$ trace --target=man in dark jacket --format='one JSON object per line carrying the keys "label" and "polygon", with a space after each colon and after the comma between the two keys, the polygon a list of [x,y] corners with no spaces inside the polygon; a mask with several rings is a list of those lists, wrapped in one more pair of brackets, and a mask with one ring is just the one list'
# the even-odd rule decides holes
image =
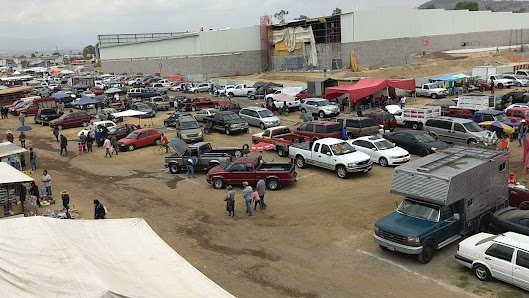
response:
{"label": "man in dark jacket", "polygon": [[67,145],[68,141],[66,137],[62,134],[60,136],[60,145],[61,149],[60,154],[62,157],[63,153],[63,149],[65,152],[65,156],[67,156],[69,155],[67,149]]}
{"label": "man in dark jacket", "polygon": [[118,155],[119,148],[117,139],[116,135],[112,135],[111,140],[111,144],[113,148],[115,154]]}
{"label": "man in dark jacket", "polygon": [[56,126],[53,130],[53,134],[55,137],[58,144],[59,142],[59,130]]}
{"label": "man in dark jacket", "polygon": [[95,211],[94,215],[94,219],[104,219],[106,214],[105,209],[105,208],[98,200],[94,200]]}

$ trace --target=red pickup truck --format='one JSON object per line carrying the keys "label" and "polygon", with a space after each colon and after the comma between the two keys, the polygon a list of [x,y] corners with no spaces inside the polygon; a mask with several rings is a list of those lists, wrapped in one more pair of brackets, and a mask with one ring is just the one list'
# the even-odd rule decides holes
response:
{"label": "red pickup truck", "polygon": [[252,141],[254,144],[261,143],[270,143],[276,145],[276,150],[279,156],[284,157],[288,156],[288,149],[290,145],[295,144],[302,143],[311,139],[301,135],[296,134],[291,131],[289,127],[283,126],[278,126],[276,127],[268,128],[262,133],[254,134],[252,137]]}
{"label": "red pickup truck", "polygon": [[212,184],[215,189],[222,189],[229,185],[239,185],[246,181],[251,185],[256,185],[258,176],[266,182],[266,185],[269,190],[276,190],[283,186],[297,181],[297,175],[294,164],[286,163],[266,163],[260,164],[258,158],[254,157],[242,157],[227,165],[220,165],[213,168],[208,171],[206,179],[209,184]]}
{"label": "red pickup truck", "polygon": [[184,110],[189,111],[195,111],[206,108],[218,108],[219,106],[219,101],[215,100],[212,100],[206,97],[198,97],[196,98],[191,98],[187,100],[182,102],[182,106]]}
{"label": "red pickup truck", "polygon": [[512,185],[509,185],[509,205],[514,207],[521,208],[520,206],[523,205],[529,206],[529,189]]}

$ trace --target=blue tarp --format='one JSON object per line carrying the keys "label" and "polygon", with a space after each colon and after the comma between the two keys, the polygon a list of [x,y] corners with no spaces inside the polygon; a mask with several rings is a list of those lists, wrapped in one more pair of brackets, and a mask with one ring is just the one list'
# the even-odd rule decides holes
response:
{"label": "blue tarp", "polygon": [[13,68],[15,68],[19,65],[15,64],[8,64],[8,67]]}
{"label": "blue tarp", "polygon": [[42,62],[36,64],[30,65],[25,66],[27,67],[46,67],[50,66],[50,62],[48,61],[42,61]]}
{"label": "blue tarp", "polygon": [[86,96],[84,96],[78,100],[74,102],[72,102],[72,105],[79,106],[83,106],[95,104],[96,104],[100,103],[96,100]]}
{"label": "blue tarp", "polygon": [[429,79],[430,82],[439,81],[459,81],[462,79],[458,78],[448,75],[443,75],[443,76],[432,78]]}

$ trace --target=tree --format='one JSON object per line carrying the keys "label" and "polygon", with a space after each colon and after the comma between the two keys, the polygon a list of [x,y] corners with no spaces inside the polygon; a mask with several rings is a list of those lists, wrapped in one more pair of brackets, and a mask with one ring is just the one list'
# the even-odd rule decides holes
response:
{"label": "tree", "polygon": [[26,65],[29,65],[29,62],[25,60],[23,60],[19,63],[23,66],[22,67],[28,66]]}
{"label": "tree", "polygon": [[91,45],[87,45],[89,46],[86,46],[83,50],[82,54],[84,58],[88,58],[90,54],[91,55],[95,55],[95,47]]}
{"label": "tree", "polygon": [[35,53],[32,53],[31,56],[31,58],[35,58],[36,57]]}
{"label": "tree", "polygon": [[489,5],[487,6],[482,10],[494,12],[495,11],[494,8],[493,8]]}
{"label": "tree", "polygon": [[342,10],[339,8],[335,8],[332,13],[332,17],[333,16],[342,14]]}
{"label": "tree", "polygon": [[479,9],[479,7],[477,2],[467,1],[460,1],[455,5],[454,10],[461,10],[478,11]]}
{"label": "tree", "polygon": [[308,17],[304,15],[300,15],[297,19],[296,17],[296,20],[307,20],[308,18]]}
{"label": "tree", "polygon": [[436,9],[436,6],[432,4],[431,4],[429,5],[428,5],[422,8],[423,9]]}
{"label": "tree", "polygon": [[51,55],[56,56],[60,56],[62,55],[58,52],[55,52]]}
{"label": "tree", "polygon": [[24,55],[22,55],[17,58],[24,59],[28,58]]}
{"label": "tree", "polygon": [[15,61],[12,59],[8,59],[10,58],[6,59],[6,63],[9,64],[15,64]]}
{"label": "tree", "polygon": [[274,14],[274,18],[275,18],[281,23],[285,23],[285,16],[289,14],[289,12],[284,10],[282,10],[279,12]]}

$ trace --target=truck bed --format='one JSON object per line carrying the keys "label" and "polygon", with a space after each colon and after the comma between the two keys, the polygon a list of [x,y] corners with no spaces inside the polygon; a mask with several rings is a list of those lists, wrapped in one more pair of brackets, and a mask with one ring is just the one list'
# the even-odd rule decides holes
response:
{"label": "truck bed", "polygon": [[291,144],[291,148],[298,148],[298,149],[310,151],[310,142],[302,142],[304,143],[300,143],[292,145]]}
{"label": "truck bed", "polygon": [[272,171],[277,171],[288,172],[293,170],[294,166],[294,164],[286,163],[280,163],[266,164],[266,163],[262,165],[257,169],[257,172]]}

